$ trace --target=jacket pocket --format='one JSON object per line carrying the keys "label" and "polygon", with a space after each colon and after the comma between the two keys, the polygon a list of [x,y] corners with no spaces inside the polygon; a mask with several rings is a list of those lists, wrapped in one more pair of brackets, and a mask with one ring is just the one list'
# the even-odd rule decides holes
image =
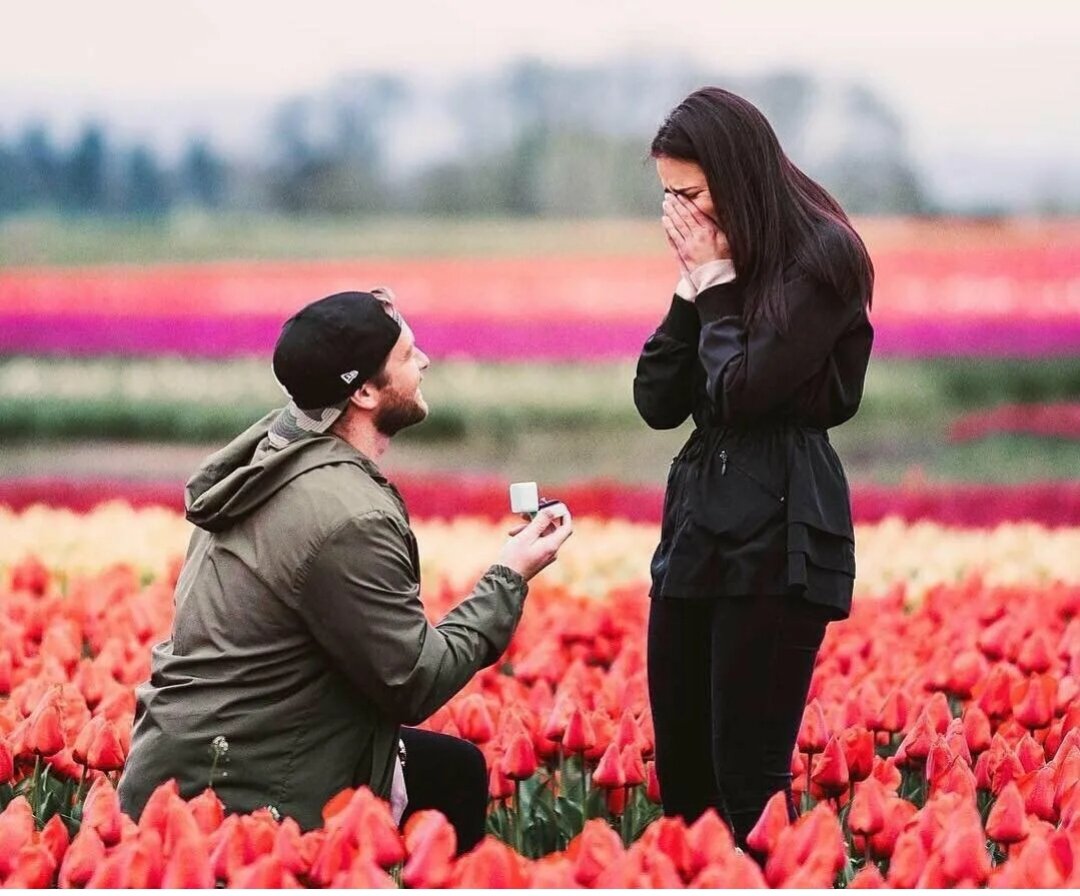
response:
{"label": "jacket pocket", "polygon": [[703,459],[700,475],[700,485],[695,496],[694,514],[703,527],[714,534],[725,536],[736,544],[748,541],[784,515],[786,508],[782,479],[783,471],[764,463],[755,463],[749,456],[733,454],[724,448]]}

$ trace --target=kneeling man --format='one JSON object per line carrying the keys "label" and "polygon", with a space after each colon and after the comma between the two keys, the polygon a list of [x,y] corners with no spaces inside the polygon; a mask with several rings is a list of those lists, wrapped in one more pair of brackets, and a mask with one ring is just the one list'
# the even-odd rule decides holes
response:
{"label": "kneeling man", "polygon": [[367,785],[390,802],[398,821],[421,808],[440,808],[456,826],[460,852],[471,848],[484,834],[488,782],[482,754],[465,741],[402,727],[422,722],[504,652],[522,614],[529,579],[554,560],[572,525],[543,512],[508,543],[468,597],[434,626],[428,622],[421,604],[418,549],[401,496],[375,465],[397,432],[424,419],[428,410],[419,386],[429,362],[385,291],[339,293],[310,304],[285,323],[273,355],[274,374],[292,400],[207,459],[186,485],[187,518],[196,525],[175,593],[175,616],[170,639],[154,647],[150,681],[140,686],[131,751],[119,788],[122,809],[137,819],[154,787],[173,777],[188,798],[211,783],[229,811],[249,812],[267,805],[308,829],[322,825],[321,808],[345,787]]}

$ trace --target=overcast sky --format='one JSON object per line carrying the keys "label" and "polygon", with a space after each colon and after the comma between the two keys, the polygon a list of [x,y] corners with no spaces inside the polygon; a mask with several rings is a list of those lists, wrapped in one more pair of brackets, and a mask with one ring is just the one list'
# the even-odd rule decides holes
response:
{"label": "overcast sky", "polygon": [[0,123],[42,108],[52,115],[63,106],[71,115],[104,102],[224,95],[269,98],[320,86],[345,71],[392,70],[432,76],[487,69],[526,54],[554,62],[589,62],[632,51],[683,52],[714,70],[744,73],[786,67],[861,78],[891,100],[910,126],[912,149],[920,156],[967,152],[974,146],[987,156],[1080,157],[1080,4],[1072,0],[979,0],[884,0],[792,2],[745,0],[741,3],[658,0],[458,0],[451,2],[308,0],[284,5],[252,0],[107,0],[5,4],[0,52],[0,91],[5,107]]}

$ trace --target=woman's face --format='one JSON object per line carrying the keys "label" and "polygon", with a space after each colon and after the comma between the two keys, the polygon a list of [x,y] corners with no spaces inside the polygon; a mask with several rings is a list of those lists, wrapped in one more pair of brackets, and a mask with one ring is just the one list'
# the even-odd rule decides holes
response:
{"label": "woman's face", "polygon": [[713,222],[717,223],[716,210],[706,180],[705,174],[701,166],[694,162],[660,155],[655,160],[659,179],[665,192],[681,196],[692,203]]}

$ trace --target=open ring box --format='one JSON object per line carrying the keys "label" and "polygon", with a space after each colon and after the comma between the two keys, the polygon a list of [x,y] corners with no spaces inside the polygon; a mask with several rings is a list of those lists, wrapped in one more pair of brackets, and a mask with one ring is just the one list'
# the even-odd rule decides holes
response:
{"label": "open ring box", "polygon": [[510,484],[510,494],[511,512],[533,519],[541,509],[548,509],[556,516],[568,521],[570,517],[569,511],[565,504],[556,499],[546,499],[539,496],[537,484],[533,482],[524,482]]}

